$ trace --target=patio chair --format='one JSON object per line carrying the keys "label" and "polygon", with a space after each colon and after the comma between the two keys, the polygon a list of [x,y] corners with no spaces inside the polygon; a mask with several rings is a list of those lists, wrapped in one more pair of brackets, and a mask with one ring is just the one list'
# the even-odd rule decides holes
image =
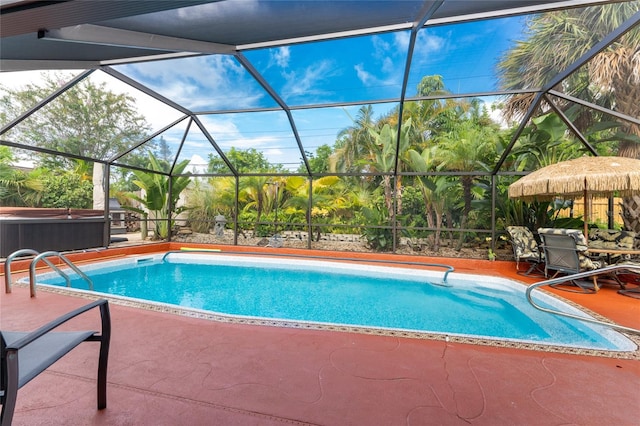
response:
{"label": "patio chair", "polygon": [[530,265],[527,271],[522,274],[524,275],[531,275],[535,270],[541,274],[545,272],[541,268],[544,263],[544,256],[540,247],[532,232],[527,227],[521,226],[508,226],[507,231],[509,235],[516,263],[516,268],[519,274],[520,273],[519,264],[522,260],[530,264]]}
{"label": "patio chair", "polygon": [[[98,300],[68,313],[31,332],[0,331],[0,401],[2,405],[2,411],[0,415],[0,426],[9,426],[12,422],[17,396],[18,389],[23,386],[81,343],[87,341],[100,341],[97,382],[97,409],[106,409],[106,394],[107,368],[111,326],[108,304],[107,300]],[[52,331],[71,319],[96,307],[100,308],[101,324],[101,332],[89,331]]]}
{"label": "patio chair", "polygon": [[[542,241],[542,245],[545,257],[545,276],[549,277],[549,271],[555,271],[554,278],[560,273],[571,274],[598,269],[605,266],[604,262],[591,260],[586,254],[588,248],[586,239],[582,231],[569,229],[540,228],[538,231]],[[568,279],[568,281],[581,289],[575,292],[587,293],[592,293],[598,291],[597,277],[593,276],[591,285],[585,281]],[[569,289],[560,287],[562,289],[568,291],[574,291]],[[557,287],[561,284],[555,284],[550,287]]]}

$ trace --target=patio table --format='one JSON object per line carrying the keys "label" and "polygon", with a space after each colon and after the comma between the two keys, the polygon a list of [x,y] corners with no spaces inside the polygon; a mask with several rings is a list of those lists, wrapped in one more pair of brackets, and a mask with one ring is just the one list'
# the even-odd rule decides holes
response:
{"label": "patio table", "polygon": [[587,254],[606,254],[609,261],[611,255],[625,255],[640,256],[640,249],[623,249],[615,248],[617,249],[599,248],[588,248]]}

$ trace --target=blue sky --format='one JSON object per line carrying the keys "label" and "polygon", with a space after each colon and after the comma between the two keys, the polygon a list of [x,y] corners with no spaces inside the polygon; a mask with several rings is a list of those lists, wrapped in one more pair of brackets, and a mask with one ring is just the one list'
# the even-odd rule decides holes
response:
{"label": "blue sky", "polygon": [[[244,52],[245,56],[288,105],[298,105],[361,101],[399,97],[404,73],[410,35],[408,31],[269,48]],[[407,93],[410,97],[415,94],[417,84],[424,75],[438,74],[443,76],[448,89],[455,94],[495,90],[495,66],[501,54],[521,35],[523,18],[504,18],[493,20],[427,28],[420,31],[414,53]],[[117,66],[118,70],[141,81],[166,96],[195,111],[274,107],[276,103],[232,56],[214,55],[208,56]]]}
{"label": "blue sky", "polygon": [[[408,31],[399,32],[246,51],[244,55],[277,93],[289,106],[347,102],[363,102],[400,97],[410,35]],[[524,17],[512,17],[485,21],[430,27],[419,32],[409,76],[407,96],[415,96],[417,84],[424,75],[442,74],[447,90],[461,94],[496,90],[495,68],[501,54],[522,36]],[[240,109],[277,107],[277,104],[233,56],[214,55],[116,66],[114,68],[193,111],[227,111]],[[296,169],[300,156],[286,114],[279,112],[207,115],[201,118],[214,138],[225,151],[231,148],[255,148],[264,152],[268,159],[275,163],[290,163],[289,168]],[[351,125],[350,115],[355,117],[359,106],[343,108],[325,108],[293,112],[305,149],[312,152],[321,144],[333,145],[339,131]],[[155,132],[181,115],[101,73],[93,73],[91,78],[106,82],[117,91],[127,91],[135,96],[140,109]],[[205,159],[213,150],[199,131],[194,131],[186,140],[182,159],[197,156]],[[163,136],[176,153],[181,134],[177,129]],[[393,103],[374,106],[376,114],[381,115],[397,105]],[[0,82],[8,84],[7,73],[1,73]]]}

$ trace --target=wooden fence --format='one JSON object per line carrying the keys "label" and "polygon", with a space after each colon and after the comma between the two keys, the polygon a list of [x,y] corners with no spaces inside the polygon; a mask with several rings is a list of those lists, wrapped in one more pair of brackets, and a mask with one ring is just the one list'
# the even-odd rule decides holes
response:
{"label": "wooden fence", "polygon": [[[588,219],[590,223],[597,223],[601,225],[607,226],[608,222],[608,199],[604,198],[594,198],[588,201],[590,202],[588,207],[589,211],[589,217]],[[581,198],[574,201],[572,212],[567,209],[562,211],[559,215],[561,217],[568,217],[572,215],[575,217],[582,217],[584,214],[584,200]],[[623,227],[622,212],[622,198],[616,197],[613,201],[613,217],[616,227]]]}

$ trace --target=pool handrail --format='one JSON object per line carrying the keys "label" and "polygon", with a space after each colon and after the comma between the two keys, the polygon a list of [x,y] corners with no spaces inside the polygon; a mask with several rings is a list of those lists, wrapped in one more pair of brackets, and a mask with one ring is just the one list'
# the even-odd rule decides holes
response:
{"label": "pool handrail", "polygon": [[5,293],[11,293],[12,291],[11,276],[11,272],[10,265],[13,259],[18,256],[23,255],[37,255],[40,253],[33,249],[19,249],[8,256],[5,261]]}
{"label": "pool handrail", "polygon": [[[326,260],[330,258],[325,256],[315,255],[291,254],[256,252],[232,251],[227,251],[223,252],[218,250],[204,249],[191,249],[187,250],[175,250],[167,251],[163,256],[161,260],[163,263],[169,254],[183,253],[181,254],[190,253],[225,254],[235,254],[242,255],[244,254],[253,255],[284,257],[294,257],[314,259],[322,259]],[[398,264],[424,266],[445,268],[446,270],[444,274],[442,283],[446,285],[448,274],[455,271],[454,267],[450,265],[432,263],[386,260],[342,257],[337,259],[331,257],[332,260],[346,261],[393,264]],[[436,285],[442,285],[437,283],[429,283]]]}
{"label": "pool handrail", "polygon": [[67,284],[67,287],[71,287],[71,281],[68,275],[46,258],[50,256],[55,256],[62,260],[65,264],[89,284],[89,290],[93,290],[93,283],[91,279],[66,257],[61,253],[54,251],[47,251],[37,255],[32,261],[29,270],[30,291],[31,297],[36,297],[36,276],[35,271],[37,263],[41,260],[43,261],[55,271],[64,278]]}
{"label": "pool handrail", "polygon": [[596,319],[572,314],[554,310],[540,306],[533,301],[531,294],[532,292],[542,286],[556,284],[577,279],[590,277],[596,275],[610,274],[610,273],[621,270],[630,270],[640,274],[640,265],[622,264],[616,264],[597,269],[545,280],[530,285],[526,290],[526,295],[527,299],[532,306],[541,311],[570,318],[603,326],[633,334],[640,335],[640,330],[612,323],[606,322]]}

